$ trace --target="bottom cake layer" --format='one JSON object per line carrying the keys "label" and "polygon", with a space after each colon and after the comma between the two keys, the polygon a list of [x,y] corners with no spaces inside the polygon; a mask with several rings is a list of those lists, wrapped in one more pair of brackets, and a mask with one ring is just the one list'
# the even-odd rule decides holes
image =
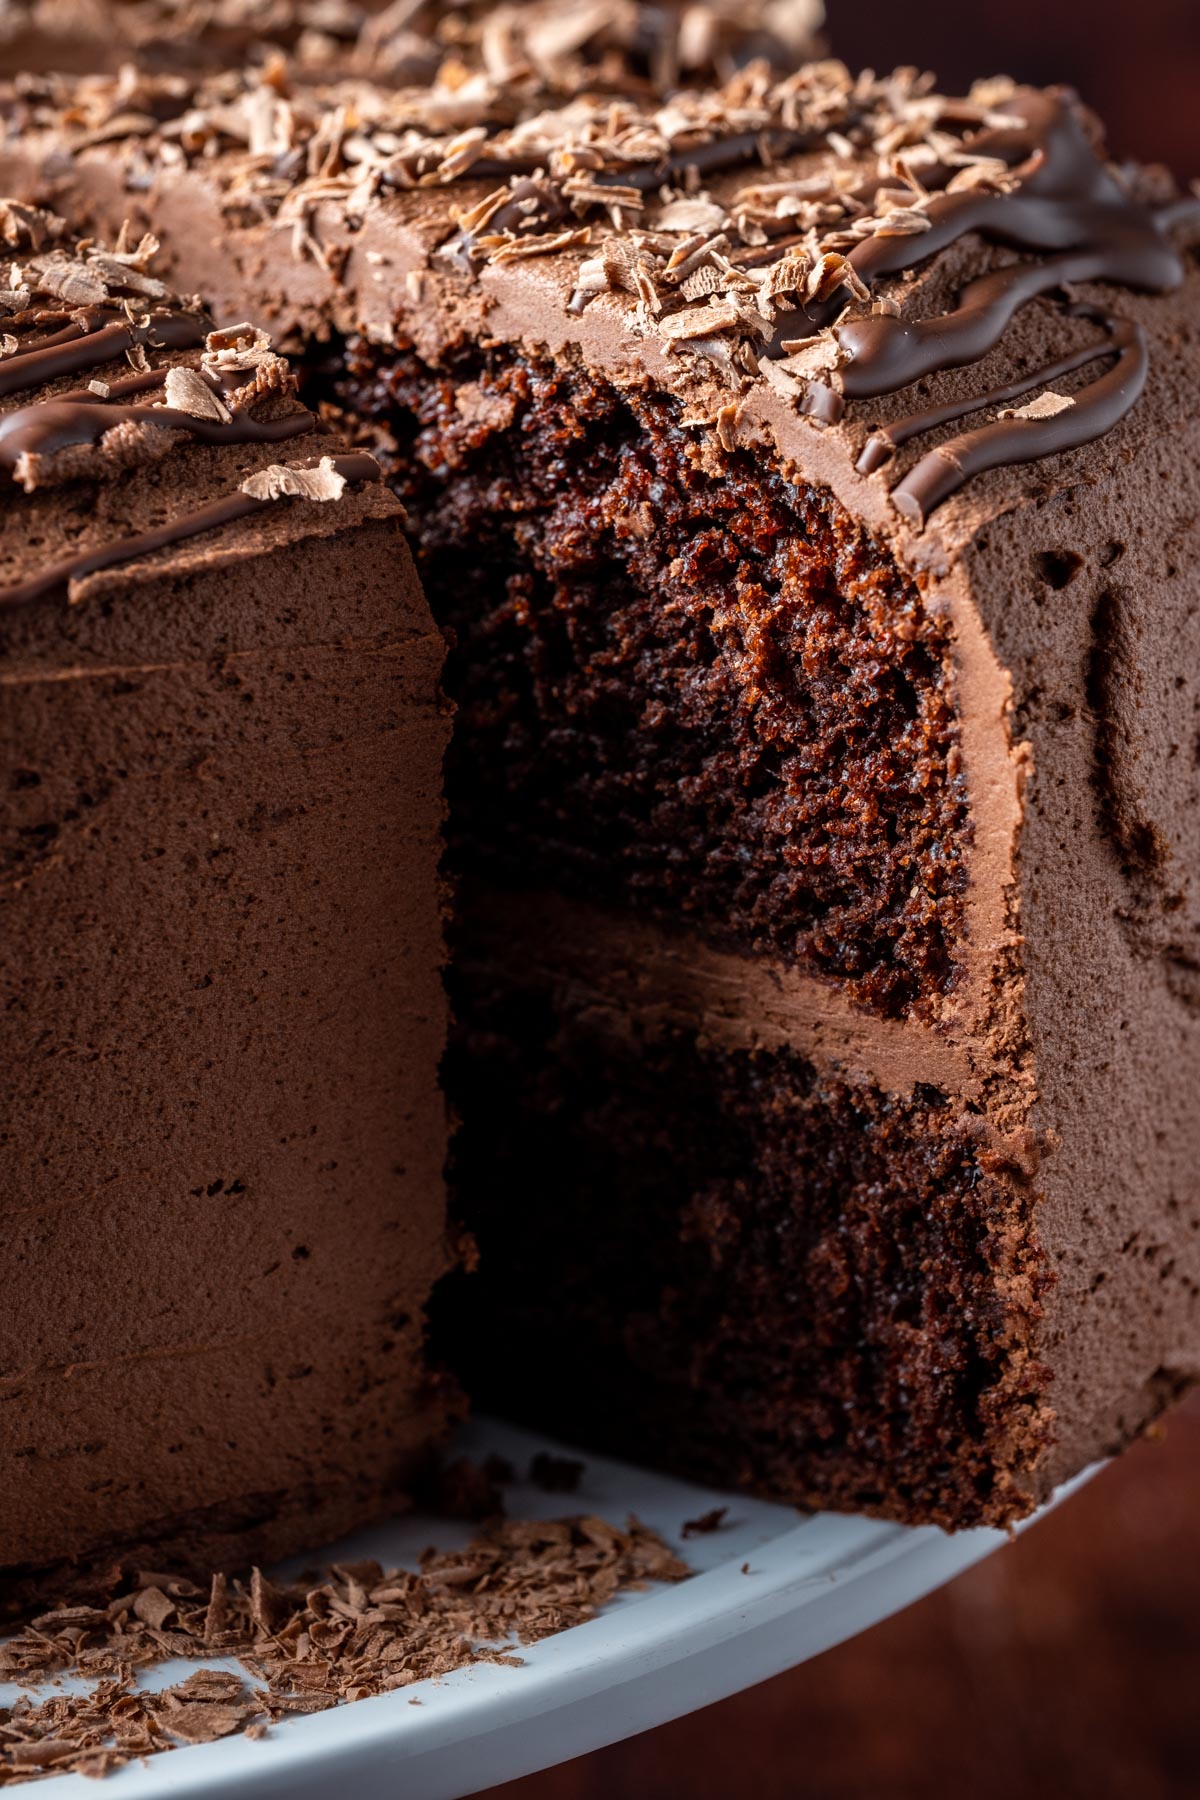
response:
{"label": "bottom cake layer", "polygon": [[862,1511],[948,1526],[1007,1522],[1042,1497],[1035,1468],[1047,1442],[1046,1373],[1031,1349],[1045,1281],[1027,1180],[988,1148],[979,1118],[937,1088],[918,1086],[904,1095],[821,1071],[793,1049],[725,1048],[648,1010],[641,1025],[565,981],[458,968],[458,1029],[447,1069],[461,1121],[453,1167],[464,1223],[479,1244],[476,1270],[450,1279],[435,1304],[434,1337],[477,1403],[594,1446],[809,1507]]}

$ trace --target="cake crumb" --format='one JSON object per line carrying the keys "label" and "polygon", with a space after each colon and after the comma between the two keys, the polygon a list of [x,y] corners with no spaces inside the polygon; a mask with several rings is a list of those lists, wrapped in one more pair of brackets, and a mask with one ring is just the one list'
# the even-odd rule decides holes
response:
{"label": "cake crumb", "polygon": [[683,1524],[681,1531],[682,1538],[686,1540],[694,1536],[710,1534],[721,1529],[725,1521],[728,1510],[727,1506],[719,1506]]}
{"label": "cake crumb", "polygon": [[497,1466],[499,1459],[487,1458],[481,1464],[466,1455],[438,1464],[421,1491],[421,1504],[439,1517],[478,1524],[505,1516],[505,1505],[500,1489],[503,1479]]}

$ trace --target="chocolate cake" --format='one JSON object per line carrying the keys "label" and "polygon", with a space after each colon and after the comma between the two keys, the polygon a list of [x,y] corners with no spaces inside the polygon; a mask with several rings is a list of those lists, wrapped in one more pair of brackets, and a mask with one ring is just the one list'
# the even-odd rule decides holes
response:
{"label": "chocolate cake", "polygon": [[461,1122],[451,1160],[455,1208],[477,1242],[477,1267],[438,1290],[436,1339],[476,1400],[585,1440],[798,1502],[959,1526],[1013,1520],[1069,1473],[1127,1441],[1200,1371],[1200,977],[1196,707],[1200,209],[1160,172],[1110,166],[1096,122],[1071,93],[991,81],[949,97],[909,70],[882,79],[812,62],[779,80],[763,67],[664,100],[589,91],[524,103],[486,67],[409,92],[195,83],[186,96],[100,84],[10,95],[6,181],[112,230],[127,214],[162,236],[170,266],[222,316],[263,315],[304,354],[309,400],[375,452],[401,496],[432,612],[450,635],[449,866],[455,885],[447,1089]]}
{"label": "chocolate cake", "polygon": [[439,875],[440,767],[448,723],[437,690],[442,653],[400,532],[401,510],[372,459],[320,431],[265,334],[245,325],[224,329],[165,289],[149,260],[153,242],[72,245],[59,219],[10,202],[0,208],[9,251],[0,336],[0,670],[5,726],[1,964],[4,1180],[0,1219],[0,1595],[68,1581],[138,1545],[201,1569],[286,1552],[399,1504],[447,1418],[453,1392],[426,1372],[424,1303],[448,1261],[441,1177],[446,1132],[436,1073],[444,1036]]}

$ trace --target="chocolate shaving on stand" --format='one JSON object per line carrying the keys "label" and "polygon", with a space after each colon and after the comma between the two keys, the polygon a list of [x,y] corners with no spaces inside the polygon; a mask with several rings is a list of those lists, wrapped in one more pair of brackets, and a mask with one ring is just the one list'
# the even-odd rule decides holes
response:
{"label": "chocolate shaving on stand", "polygon": [[[32,1690],[0,1713],[0,1787],[61,1773],[106,1774],[137,1757],[244,1732],[253,1738],[281,1720],[413,1685],[479,1661],[520,1667],[515,1650],[585,1621],[618,1592],[653,1581],[675,1583],[691,1573],[656,1534],[631,1517],[622,1531],[591,1515],[562,1520],[499,1523],[458,1551],[425,1551],[416,1570],[383,1568],[377,1561],[335,1565],[295,1583],[271,1580],[258,1570],[242,1580],[215,1573],[206,1585],[162,1571],[138,1571],[117,1576],[112,1594],[39,1614],[0,1645],[0,1678]],[[137,1685],[136,1673],[176,1657],[237,1659],[244,1673],[202,1666],[186,1680],[157,1692]],[[86,1695],[58,1692],[39,1699],[37,1690],[61,1675],[83,1676],[96,1683]]]}

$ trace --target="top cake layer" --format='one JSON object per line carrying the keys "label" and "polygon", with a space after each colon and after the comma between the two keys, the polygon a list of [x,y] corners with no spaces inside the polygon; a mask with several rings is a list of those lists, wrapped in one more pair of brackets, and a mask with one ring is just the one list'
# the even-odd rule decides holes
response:
{"label": "top cake layer", "polygon": [[[1196,230],[1200,207],[1157,172],[1117,172],[1105,162],[1097,124],[1069,92],[1020,89],[1001,79],[946,97],[912,70],[854,79],[837,63],[809,63],[780,81],[759,64],[717,89],[614,97],[592,65],[572,68],[574,91],[550,104],[541,78],[524,84],[487,53],[479,70],[444,63],[431,85],[390,91],[359,82],[291,87],[284,72],[199,79],[140,77],[53,84],[6,97],[11,166],[61,180],[73,164],[92,210],[106,209],[105,189],[147,192],[183,278],[223,305],[251,289],[276,303],[284,327],[400,330],[428,352],[467,331],[552,349],[568,344],[627,379],[652,379],[706,408],[722,445],[768,435],[816,471],[849,455],[855,511],[919,531],[933,510],[978,475],[1000,470],[952,515],[968,530],[1028,490],[1018,465],[1071,454],[1111,433],[1136,405],[1149,374],[1148,334],[1171,335],[1167,312],[1145,313],[1134,296],[1178,290],[1188,271],[1177,237]],[[218,234],[174,232],[169,182],[190,210],[203,195]],[[240,253],[213,258],[216,241]],[[1055,465],[1069,479],[1083,463]]]}

